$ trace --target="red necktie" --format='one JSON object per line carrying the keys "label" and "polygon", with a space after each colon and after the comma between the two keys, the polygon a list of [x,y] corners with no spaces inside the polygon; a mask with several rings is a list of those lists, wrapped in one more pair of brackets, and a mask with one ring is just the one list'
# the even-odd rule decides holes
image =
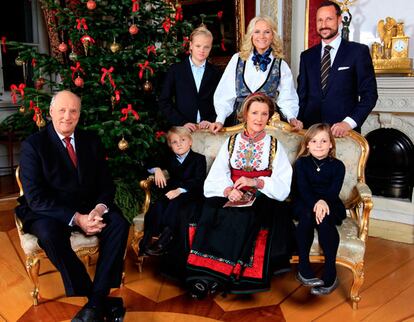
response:
{"label": "red necktie", "polygon": [[66,148],[68,153],[75,168],[77,167],[77,159],[76,154],[74,150],[73,145],[71,143],[71,139],[70,137],[66,137],[65,136],[64,141],[66,144]]}

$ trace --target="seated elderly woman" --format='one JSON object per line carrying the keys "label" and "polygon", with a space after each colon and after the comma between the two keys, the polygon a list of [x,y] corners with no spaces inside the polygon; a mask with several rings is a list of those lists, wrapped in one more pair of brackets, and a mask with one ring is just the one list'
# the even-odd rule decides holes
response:
{"label": "seated elderly woman", "polygon": [[284,148],[276,139],[265,132],[266,124],[275,111],[274,103],[266,94],[256,93],[247,97],[242,106],[241,115],[245,128],[243,132],[229,137],[220,149],[204,184],[204,193],[207,198],[202,210],[201,216],[196,229],[187,263],[188,273],[187,281],[194,297],[200,298],[217,289],[232,293],[252,293],[269,289],[271,274],[276,266],[283,260],[288,263],[292,223],[281,202],[289,196],[292,174],[292,169]]}

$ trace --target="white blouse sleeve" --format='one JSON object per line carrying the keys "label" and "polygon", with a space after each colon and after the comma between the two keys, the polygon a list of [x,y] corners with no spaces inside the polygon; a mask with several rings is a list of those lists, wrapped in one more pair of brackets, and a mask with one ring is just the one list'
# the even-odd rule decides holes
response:
{"label": "white blouse sleeve", "polygon": [[215,91],[214,96],[214,104],[216,115],[217,113],[216,121],[224,124],[225,120],[233,111],[234,104],[236,97],[236,70],[239,54],[237,53],[232,56],[232,57],[225,69],[225,70]]}
{"label": "white blouse sleeve", "polygon": [[299,101],[297,93],[294,84],[293,76],[291,71],[287,63],[282,60],[280,70],[280,80],[278,88],[279,94],[277,100],[277,104],[280,108],[281,112],[284,114],[288,121],[293,118],[297,117],[299,110]]}
{"label": "white blouse sleeve", "polygon": [[259,190],[270,198],[275,199],[281,201],[285,200],[288,196],[290,192],[291,183],[292,177],[292,168],[287,155],[284,148],[280,142],[277,142],[277,148],[276,155],[273,161],[272,166],[272,175],[269,177],[258,177],[264,181],[264,188]]}
{"label": "white blouse sleeve", "polygon": [[225,188],[233,186],[233,183],[231,179],[231,173],[229,165],[229,155],[228,146],[229,138],[224,143],[220,149],[218,154],[215,159],[204,183],[204,194],[206,198],[213,197],[224,197],[224,192]]}

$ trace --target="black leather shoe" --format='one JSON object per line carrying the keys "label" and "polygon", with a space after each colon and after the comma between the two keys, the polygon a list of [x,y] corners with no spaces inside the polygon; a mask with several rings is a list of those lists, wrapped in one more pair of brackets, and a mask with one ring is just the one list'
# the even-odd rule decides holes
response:
{"label": "black leather shoe", "polygon": [[102,322],[104,321],[104,317],[102,311],[94,307],[88,307],[84,306],[75,316],[71,321],[74,322]]}
{"label": "black leather shoe", "polygon": [[321,279],[317,278],[306,278],[301,275],[300,272],[297,272],[296,279],[303,285],[309,287],[315,287],[324,285],[324,283]]}
{"label": "black leather shoe", "polygon": [[338,287],[339,283],[339,281],[337,277],[334,282],[331,286],[327,287],[323,286],[316,287],[312,287],[310,293],[314,295],[319,296],[327,295],[331,293]]}
{"label": "black leather shoe", "polygon": [[105,312],[106,322],[122,322],[124,319],[125,314],[126,310],[123,304],[123,301],[121,297],[109,297],[106,299],[105,308]]}
{"label": "black leather shoe", "polygon": [[191,295],[192,297],[200,300],[205,298],[208,295],[209,291],[208,285],[207,281],[199,279],[200,280],[195,280],[191,285]]}
{"label": "black leather shoe", "polygon": [[152,256],[160,256],[166,253],[168,248],[168,247],[173,239],[173,237],[172,232],[167,226],[162,233],[157,241],[144,250],[145,254]]}

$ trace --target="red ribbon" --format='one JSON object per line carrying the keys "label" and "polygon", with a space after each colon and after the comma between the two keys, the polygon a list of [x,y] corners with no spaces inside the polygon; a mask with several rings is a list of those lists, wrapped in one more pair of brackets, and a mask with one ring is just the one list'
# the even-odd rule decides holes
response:
{"label": "red ribbon", "polygon": [[179,6],[177,7],[176,8],[175,21],[179,21],[183,20],[183,10],[181,6]]}
{"label": "red ribbon", "polygon": [[139,63],[138,66],[140,69],[139,74],[139,78],[142,79],[144,70],[146,69],[150,71],[152,76],[154,72],[153,70],[149,65],[149,61],[145,61],[145,63],[143,64]]}
{"label": "red ribbon", "polygon": [[157,141],[159,139],[164,136],[165,136],[166,133],[163,131],[158,131],[155,133],[155,137]]}
{"label": "red ribbon", "polygon": [[75,73],[78,72],[82,72],[84,74],[83,68],[81,68],[80,63],[81,62],[77,61],[75,66],[71,66],[70,68],[72,71],[72,80],[74,80]]}
{"label": "red ribbon", "polygon": [[12,101],[15,104],[17,101],[17,91],[19,91],[22,99],[24,98],[24,90],[26,86],[24,83],[22,83],[18,85],[20,86],[15,86],[17,85],[13,84],[10,86]]}
{"label": "red ribbon", "polygon": [[89,41],[91,43],[95,43],[95,41],[92,37],[88,35],[83,35],[85,36],[82,36],[80,40],[81,40],[82,44],[83,43],[87,41]]}
{"label": "red ribbon", "polygon": [[118,103],[120,100],[120,90],[116,90],[114,91],[115,97],[115,99]]}
{"label": "red ribbon", "polygon": [[85,18],[80,18],[82,19],[77,18],[76,20],[77,24],[77,27],[76,27],[79,31],[82,27],[84,30],[88,30],[88,26],[87,26]]}
{"label": "red ribbon", "polygon": [[109,69],[103,68],[101,68],[102,74],[101,78],[101,82],[103,85],[105,81],[105,77],[108,77],[111,85],[112,85],[113,88],[116,88],[116,86],[113,80],[112,75],[113,70],[114,72],[114,68],[112,65]]}
{"label": "red ribbon", "polygon": [[34,109],[35,105],[34,107],[34,103],[31,99],[30,102],[29,110],[30,110]]}
{"label": "red ribbon", "polygon": [[225,42],[224,37],[221,41],[221,45],[220,46],[222,51],[227,51],[227,50],[225,46]]}
{"label": "red ribbon", "polygon": [[132,0],[132,12],[137,12],[139,9],[139,1],[137,0]]}
{"label": "red ribbon", "polygon": [[168,16],[164,22],[163,22],[162,26],[166,33],[168,33],[171,27],[171,20]]}
{"label": "red ribbon", "polygon": [[139,120],[139,115],[136,111],[132,109],[132,105],[130,104],[129,103],[127,108],[125,108],[121,109],[121,112],[124,116],[119,120],[122,122],[127,120],[129,113],[132,113],[135,119],[138,120]]}
{"label": "red ribbon", "polygon": [[32,66],[35,67],[36,67],[36,64],[37,62],[35,58],[32,58]]}
{"label": "red ribbon", "polygon": [[149,45],[147,48],[147,55],[150,55],[148,54],[153,53],[155,56],[156,54],[156,47],[153,45]]}
{"label": "red ribbon", "polygon": [[221,20],[223,15],[223,11],[218,11],[217,14],[218,19],[220,19]]}
{"label": "red ribbon", "polygon": [[183,37],[183,40],[182,47],[186,47],[189,42],[189,37]]}
{"label": "red ribbon", "polygon": [[32,118],[35,123],[37,120],[37,115],[41,114],[41,109],[37,106],[35,106],[31,109],[34,109],[34,113],[33,118]]}
{"label": "red ribbon", "polygon": [[2,52],[5,53],[7,52],[6,43],[6,37],[4,36],[2,36],[1,39]]}

